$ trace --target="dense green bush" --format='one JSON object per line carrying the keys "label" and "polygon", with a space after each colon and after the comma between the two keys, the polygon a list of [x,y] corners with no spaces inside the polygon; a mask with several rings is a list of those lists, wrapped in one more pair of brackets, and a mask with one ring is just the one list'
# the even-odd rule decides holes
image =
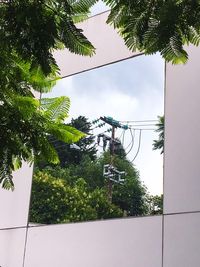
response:
{"label": "dense green bush", "polygon": [[108,201],[105,190],[98,188],[91,192],[88,190],[86,182],[81,178],[77,180],[74,186],[69,185],[65,180],[60,178],[56,178],[45,172],[37,171],[33,177],[32,192],[32,196],[30,210],[30,221],[34,223],[40,223],[44,224],[57,223],[74,222],[101,219],[121,217],[123,214],[122,210]]}

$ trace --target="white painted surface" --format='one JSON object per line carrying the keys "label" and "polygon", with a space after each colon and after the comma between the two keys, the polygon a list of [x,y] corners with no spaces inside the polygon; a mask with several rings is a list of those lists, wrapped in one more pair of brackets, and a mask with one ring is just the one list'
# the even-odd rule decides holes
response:
{"label": "white painted surface", "polygon": [[200,162],[199,164],[200,142],[200,90],[199,86],[200,82],[199,68],[200,50],[199,48],[190,47],[189,54],[189,62],[185,65],[172,66],[171,64],[167,64],[166,75],[166,99],[165,116],[166,120],[165,125],[165,142],[164,194],[164,212],[166,213],[194,211],[200,211]]}
{"label": "white painted surface", "polygon": [[161,267],[162,235],[162,216],[153,216],[155,217],[138,218],[93,222],[62,225],[55,225],[29,228],[28,233],[28,237],[26,253],[25,267],[62,267],[66,266],[75,267],[131,267],[135,266],[140,267]]}
{"label": "white painted surface", "polygon": [[164,242],[164,267],[198,267],[200,264],[200,226],[199,228],[200,222],[200,213],[187,214],[171,215],[165,216],[164,223],[165,227]]}
{"label": "white painted surface", "polygon": [[18,227],[25,226],[27,225],[29,204],[31,188],[32,174],[32,167],[31,167],[27,164],[23,164],[23,167],[15,172],[13,175],[13,180],[15,185],[15,189],[12,193],[11,189],[10,191],[5,190],[0,187],[0,216],[1,214],[0,221],[0,229],[5,228]]}
{"label": "white painted surface", "polygon": [[23,261],[24,249],[26,230],[26,228],[22,228],[20,229],[19,229],[0,230],[0,266],[3,267],[22,267]]}
{"label": "white painted surface", "polygon": [[84,71],[98,67],[103,65],[108,64],[124,59],[140,54],[141,53],[133,53],[129,51],[125,45],[123,40],[113,28],[113,27],[105,23],[108,15],[108,11],[90,18],[86,21],[78,25],[78,27],[84,30],[84,34],[93,45],[96,49],[96,54],[91,57],[77,55],[70,53],[67,49],[59,51],[55,51],[54,54],[56,60],[61,70],[61,76],[67,76]]}

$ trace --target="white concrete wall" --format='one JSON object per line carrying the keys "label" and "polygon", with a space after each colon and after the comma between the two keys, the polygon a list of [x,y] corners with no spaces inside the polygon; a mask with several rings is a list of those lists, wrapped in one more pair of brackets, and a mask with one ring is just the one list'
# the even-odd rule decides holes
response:
{"label": "white concrete wall", "polygon": [[199,86],[200,82],[199,68],[200,50],[199,48],[191,47],[189,51],[189,61],[186,65],[178,66],[167,65],[166,84],[167,89],[166,92],[165,120],[166,128],[165,137],[166,141],[165,146],[165,168],[164,193],[165,201],[164,205],[165,213],[172,213],[194,211],[200,211],[200,166],[199,162],[200,142],[199,133],[200,135],[200,90]]}
{"label": "white concrete wall", "polygon": [[117,33],[110,25],[106,24],[106,20],[108,15],[108,11],[99,15],[94,16],[90,18],[86,21],[80,24],[80,28],[84,30],[84,34],[90,41],[96,49],[96,54],[92,57],[88,57],[71,54],[67,49],[60,51],[55,51],[54,55],[59,66],[61,70],[61,76],[64,77],[72,75],[91,69],[99,67],[103,65],[110,64],[117,61],[139,55],[140,53],[137,52],[133,53],[128,50],[125,45],[124,42]]}
{"label": "white concrete wall", "polygon": [[164,250],[163,267],[195,267],[200,265],[200,232],[199,228],[200,218],[200,166],[199,161],[200,141],[199,137],[200,129],[200,106],[199,102],[200,96],[200,90],[199,86],[200,82],[199,67],[200,49],[192,46],[188,49],[189,57],[189,61],[186,65],[174,66],[167,64],[166,73],[166,88],[165,111],[165,146],[164,169],[164,233],[163,246]]}
{"label": "white concrete wall", "polygon": [[[14,229],[0,229],[0,266],[3,267],[22,267],[23,265],[24,252],[26,237],[26,233],[27,229],[25,228],[16,228]],[[1,216],[3,215],[2,213]]]}
{"label": "white concrete wall", "polygon": [[32,169],[29,165],[24,163],[22,168],[16,171],[13,176],[13,180],[15,185],[15,189],[13,192],[9,190],[9,191],[5,190],[0,187],[0,229],[20,227],[26,227],[28,222],[28,215],[30,195],[31,191],[32,173]]}
{"label": "white concrete wall", "polygon": [[134,266],[141,267],[145,266],[154,267],[160,267],[162,259],[161,255],[162,249],[162,216],[154,216],[156,217],[137,218],[91,222],[63,225],[54,225],[29,228],[28,233],[26,252],[25,266],[30,267],[42,267],[46,266],[51,267],[62,267],[66,266],[75,267],[100,267],[104,266],[115,267],[130,267]]}

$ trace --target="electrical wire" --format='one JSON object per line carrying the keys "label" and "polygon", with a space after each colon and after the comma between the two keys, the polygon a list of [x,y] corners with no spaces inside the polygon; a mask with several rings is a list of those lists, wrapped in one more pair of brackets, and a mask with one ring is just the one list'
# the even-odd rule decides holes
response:
{"label": "electrical wire", "polygon": [[141,135],[142,131],[140,128],[139,138],[139,142],[137,151],[133,159],[132,161],[131,159],[131,163],[135,162],[134,161],[137,157],[139,153],[141,144]]}
{"label": "electrical wire", "polygon": [[152,131],[156,131],[158,129],[154,128],[135,128],[131,127],[131,129],[136,130],[148,131],[148,130]]}
{"label": "electrical wire", "polygon": [[127,150],[127,149],[130,145],[131,143],[131,148],[129,150],[126,154],[126,156],[130,153],[133,148],[134,144],[135,133],[135,129],[133,133],[132,130],[133,129],[129,129],[131,134],[131,142],[125,150]]}
{"label": "electrical wire", "polygon": [[118,122],[125,123],[136,123],[149,122],[157,122],[160,120],[156,119],[158,120],[142,120],[128,121],[129,120],[125,121],[120,121]]}
{"label": "electrical wire", "polygon": [[123,131],[122,131],[120,136],[119,137],[120,141],[122,138],[125,130],[123,128]]}
{"label": "electrical wire", "polygon": [[136,126],[140,127],[139,126],[145,127],[150,126],[156,126],[156,124],[129,124],[129,127],[132,126],[138,127]]}

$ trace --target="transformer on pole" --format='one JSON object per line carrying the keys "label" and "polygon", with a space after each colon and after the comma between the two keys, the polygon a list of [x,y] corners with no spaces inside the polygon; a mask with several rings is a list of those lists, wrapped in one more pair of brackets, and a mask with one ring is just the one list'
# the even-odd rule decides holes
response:
{"label": "transformer on pole", "polygon": [[98,135],[98,144],[100,141],[101,136],[103,139],[103,150],[105,151],[107,141],[111,142],[110,143],[110,156],[111,154],[110,160],[110,164],[108,164],[104,165],[103,174],[108,180],[108,196],[111,203],[112,201],[112,189],[113,183],[123,184],[124,180],[125,173],[124,171],[120,171],[115,168],[113,163],[114,159],[115,149],[115,145],[120,142],[116,139],[115,138],[115,132],[116,128],[128,129],[128,125],[124,125],[115,120],[111,117],[107,117],[103,116],[105,117],[100,117],[101,121],[102,120],[106,123],[112,126],[112,133],[111,138],[103,134]]}

